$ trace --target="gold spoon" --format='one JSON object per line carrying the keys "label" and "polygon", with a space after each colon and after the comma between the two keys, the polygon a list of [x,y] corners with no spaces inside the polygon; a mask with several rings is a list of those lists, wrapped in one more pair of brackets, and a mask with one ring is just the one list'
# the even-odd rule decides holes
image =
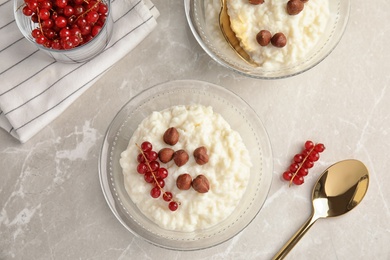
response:
{"label": "gold spoon", "polygon": [[312,196],[312,201],[313,203],[311,216],[295,234],[272,259],[283,259],[297,243],[314,223],[317,219],[339,216],[344,214],[351,210],[361,202],[367,191],[369,182],[369,174],[367,169],[362,162],[355,160],[345,160],[334,164],[331,166],[321,175],[313,189]]}
{"label": "gold spoon", "polygon": [[224,36],[226,40],[236,53],[244,60],[250,64],[254,66],[258,66],[250,57],[246,51],[240,46],[240,42],[236,35],[233,31],[230,26],[230,19],[227,12],[227,5],[226,0],[221,0],[221,10],[219,16],[219,22],[221,31]]}

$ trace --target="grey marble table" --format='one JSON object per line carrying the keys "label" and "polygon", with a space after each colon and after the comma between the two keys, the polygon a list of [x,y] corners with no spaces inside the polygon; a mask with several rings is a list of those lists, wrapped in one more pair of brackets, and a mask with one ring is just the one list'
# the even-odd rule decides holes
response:
{"label": "grey marble table", "polygon": [[[270,81],[251,79],[237,74],[217,64],[198,45],[187,26],[182,0],[153,0],[161,14],[158,20],[158,27],[133,51],[117,64],[57,119],[29,141],[22,145],[4,131],[0,132],[0,259],[246,259],[270,259],[308,217],[311,209],[310,196],[312,187],[319,173],[331,164],[342,159],[353,158],[363,161],[371,172],[370,188],[363,202],[354,210],[342,217],[318,221],[286,258],[293,259],[390,259],[390,177],[388,160],[390,148],[390,27],[389,2],[384,0],[371,1],[355,0],[352,7],[350,21],[343,39],[331,55],[319,65],[304,74],[287,79]],[[274,154],[273,183],[267,200],[262,210],[249,227],[234,238],[218,246],[203,251],[179,252],[158,248],[138,238],[123,228],[111,212],[102,194],[98,177],[98,157],[103,137],[110,122],[122,105],[139,92],[156,84],[176,79],[192,79],[208,81],[225,87],[237,93],[255,109],[268,131]],[[327,149],[302,186],[289,188],[280,176],[306,139],[324,143]]]}

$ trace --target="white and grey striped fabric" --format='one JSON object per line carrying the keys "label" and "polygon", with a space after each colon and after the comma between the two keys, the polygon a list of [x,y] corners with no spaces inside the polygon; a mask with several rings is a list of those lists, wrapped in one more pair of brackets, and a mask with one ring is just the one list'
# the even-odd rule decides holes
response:
{"label": "white and grey striped fabric", "polygon": [[111,0],[111,4],[114,21],[114,29],[112,38],[106,49],[92,60],[84,63],[70,64],[59,63],[40,51],[23,37],[16,25],[13,14],[13,0],[0,0],[0,127],[22,142],[25,142],[58,116],[116,62],[126,55],[152,31],[157,26],[156,19],[159,14],[155,6],[148,0]]}

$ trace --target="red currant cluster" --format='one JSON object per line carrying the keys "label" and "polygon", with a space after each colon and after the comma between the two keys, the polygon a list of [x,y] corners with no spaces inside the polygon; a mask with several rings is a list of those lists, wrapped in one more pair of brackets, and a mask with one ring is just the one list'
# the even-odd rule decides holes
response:
{"label": "red currant cluster", "polygon": [[71,49],[88,42],[99,33],[106,20],[108,11],[107,5],[100,0],[24,0],[25,4],[22,11],[25,16],[31,16],[32,22],[37,23],[38,27],[32,30],[31,34],[37,43],[49,48],[60,50],[63,49]]}
{"label": "red currant cluster", "polygon": [[302,153],[295,155],[291,164],[288,170],[283,173],[283,179],[288,181],[296,185],[300,185],[304,183],[304,178],[308,173],[309,169],[313,167],[315,162],[319,160],[320,156],[319,154],[325,150],[325,146],[321,143],[315,144],[311,141],[306,141]]}
{"label": "red currant cluster", "polygon": [[169,202],[168,207],[172,212],[178,209],[179,203],[173,200],[173,196],[171,192],[164,191],[165,182],[164,180],[168,175],[168,171],[165,167],[160,167],[160,163],[157,161],[158,157],[158,153],[154,151],[151,143],[146,141],[139,146],[137,145],[140,151],[137,157],[138,164],[137,168],[137,172],[144,175],[144,180],[148,183],[152,183],[153,187],[150,192],[151,197],[155,198],[159,198],[163,193],[163,199],[168,202]]}

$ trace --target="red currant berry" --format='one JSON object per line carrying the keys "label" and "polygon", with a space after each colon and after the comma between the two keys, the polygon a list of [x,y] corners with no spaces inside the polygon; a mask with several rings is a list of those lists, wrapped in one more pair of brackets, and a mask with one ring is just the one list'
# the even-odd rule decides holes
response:
{"label": "red currant berry", "polygon": [[78,37],[74,35],[70,35],[69,37],[69,41],[73,44],[74,47],[76,47],[81,43],[79,37]]}
{"label": "red currant berry", "polygon": [[67,6],[68,2],[67,0],[56,0],[55,2],[56,6],[61,7],[59,8],[63,8]]}
{"label": "red currant berry", "polygon": [[146,164],[144,163],[139,163],[137,167],[137,172],[141,174],[146,174],[144,173],[148,172],[148,168]]}
{"label": "red currant berry", "polygon": [[[152,149],[153,148],[151,143],[147,141],[146,141],[142,143],[141,146],[141,150],[144,152],[151,151]],[[87,23],[87,21],[85,18],[85,22]]]}
{"label": "red currant berry", "polygon": [[61,49],[61,45],[59,41],[60,40],[53,40],[51,47],[53,49],[60,50]]}
{"label": "red currant berry", "polygon": [[38,36],[42,35],[41,29],[40,31],[37,27],[36,29],[33,29],[31,34],[33,38],[37,38]]}
{"label": "red currant berry", "polygon": [[75,25],[76,17],[73,15],[67,18],[68,25],[71,26],[69,27],[73,29]]}
{"label": "red currant berry", "polygon": [[153,173],[147,172],[144,174],[144,180],[148,183],[152,183],[154,182],[154,178],[152,174]]}
{"label": "red currant berry", "polygon": [[[81,28],[87,25],[87,20],[84,18],[79,18],[76,23],[78,24],[76,25],[80,28]],[[142,148],[141,149],[142,151]]]}
{"label": "red currant berry", "polygon": [[289,171],[287,171],[282,174],[284,175],[282,175],[284,180],[289,181],[290,181],[293,176],[293,173]]}
{"label": "red currant berry", "polygon": [[59,16],[57,12],[54,11],[53,13],[52,11],[51,18],[53,21]]}
{"label": "red currant berry", "polygon": [[158,156],[157,152],[153,151],[148,151],[144,153],[146,154],[145,155],[148,161],[153,161],[157,160]]}
{"label": "red currant berry", "polygon": [[82,27],[80,27],[81,35],[86,36],[90,34],[92,28],[91,26],[87,24],[88,25],[86,25]]}
{"label": "red currant berry", "polygon": [[33,12],[27,5],[23,7],[22,12],[25,16],[30,16],[34,13]]}
{"label": "red currant berry", "polygon": [[314,143],[311,141],[306,141],[305,143],[305,147],[307,150],[311,150],[314,146]]}
{"label": "red currant berry", "polygon": [[67,19],[66,18],[62,16],[58,16],[55,20],[55,22],[54,20],[55,24],[58,28],[62,28],[66,27],[67,23]]}
{"label": "red currant berry", "polygon": [[308,158],[309,160],[314,162],[319,160],[320,157],[318,152],[317,152],[313,150],[310,154]]}
{"label": "red currant berry", "polygon": [[86,19],[89,24],[94,24],[98,21],[99,17],[99,14],[95,11],[91,11],[87,13]]}
{"label": "red currant berry", "polygon": [[306,168],[300,168],[297,173],[298,176],[307,176],[308,174],[308,169]]}
{"label": "red currant berry", "polygon": [[173,196],[171,192],[165,192],[163,195],[163,199],[168,202],[172,200]]}
{"label": "red currant berry", "polygon": [[88,42],[93,39],[93,38],[91,34],[87,34],[89,35],[84,35],[82,36],[84,44]]}
{"label": "red currant berry", "polygon": [[63,49],[67,50],[70,49],[74,48],[75,47],[71,41],[70,42],[69,37],[66,38],[61,40],[61,42]]}
{"label": "red currant berry", "polygon": [[48,19],[41,22],[42,29],[43,28],[53,28],[54,24],[54,21],[52,19]]}
{"label": "red currant berry", "polygon": [[70,30],[66,28],[62,28],[60,31],[59,35],[61,38],[65,38],[70,36],[71,34]]}
{"label": "red currant berry", "polygon": [[95,25],[94,27],[93,25],[91,32],[92,36],[96,36],[100,31],[102,28],[103,27],[99,25]]}
{"label": "red currant berry", "polygon": [[157,198],[160,197],[161,193],[161,191],[159,187],[155,187],[151,189],[150,194],[153,198]]}
{"label": "red currant berry", "polygon": [[324,151],[325,150],[325,146],[321,143],[317,143],[319,144],[316,144],[314,149],[316,149],[314,150],[320,153]]}
{"label": "red currant berry", "polygon": [[[82,38],[81,33],[81,31],[76,27],[74,28],[72,28],[71,31],[71,35],[77,36],[80,40]],[[143,161],[141,162],[145,162],[145,159],[143,155],[141,154],[139,154],[143,157],[142,158]]]}
{"label": "red currant berry", "polygon": [[296,172],[298,170],[299,166],[297,163],[292,163],[289,168],[290,171],[292,172]]}
{"label": "red currant berry", "polygon": [[155,181],[154,183],[156,187],[163,188],[165,185],[165,181],[164,180],[159,178],[158,180],[157,178],[157,182]]}
{"label": "red currant berry", "polygon": [[35,13],[34,12],[31,16],[31,21],[34,23],[38,23],[39,22],[38,15]]}
{"label": "red currant berry", "polygon": [[306,149],[302,151],[302,155],[305,159],[309,154],[310,152],[311,151]]}
{"label": "red currant berry", "polygon": [[139,163],[145,163],[145,158],[143,154],[141,152],[139,155],[138,153],[137,160]]}
{"label": "red currant berry", "polygon": [[53,29],[47,28],[45,28],[43,29],[44,35],[47,39],[49,39],[53,40],[57,35],[57,34]]}
{"label": "red currant berry", "polygon": [[75,5],[74,8],[74,15],[79,16],[83,14],[85,10],[83,6],[81,5]]}
{"label": "red currant berry", "polygon": [[87,10],[96,11],[98,11],[99,7],[99,4],[98,6],[97,1],[89,1],[89,3],[87,5]]}
{"label": "red currant berry", "polygon": [[103,26],[106,20],[107,16],[105,15],[100,15],[98,22],[95,24],[102,26]]}
{"label": "red currant berry", "polygon": [[304,178],[301,176],[295,176],[293,180],[293,183],[296,185],[302,185],[304,182]]}
{"label": "red currant berry", "polygon": [[302,154],[296,154],[293,159],[295,163],[301,163],[302,162],[304,158]]}
{"label": "red currant berry", "polygon": [[314,162],[312,161],[307,160],[304,164],[304,167],[308,169],[312,168],[314,166]]}
{"label": "red currant berry", "polygon": [[43,45],[47,40],[45,36],[43,35],[39,35],[39,36],[35,38],[36,42],[39,44]]}
{"label": "red currant berry", "polygon": [[168,176],[168,170],[166,168],[160,167],[162,168],[159,168],[156,174],[159,178],[164,179]]}
{"label": "red currant berry", "polygon": [[39,16],[42,21],[46,20],[50,18],[50,11],[44,8],[43,8],[39,10]]}
{"label": "red currant berry", "polygon": [[29,9],[31,9],[34,13],[37,9],[38,5],[38,1],[36,0],[25,0],[25,2]]}
{"label": "red currant berry", "polygon": [[49,39],[42,45],[47,48],[51,48],[52,44],[52,41]]}
{"label": "red currant berry", "polygon": [[72,6],[68,5],[64,7],[64,15],[68,17],[72,16],[74,13],[74,8]]}
{"label": "red currant berry", "polygon": [[178,208],[178,203],[174,201],[171,201],[168,206],[171,211],[176,211]]}
{"label": "red currant berry", "polygon": [[160,167],[160,164],[156,161],[151,161],[149,164],[150,167],[153,172],[157,171]]}
{"label": "red currant berry", "polygon": [[38,4],[39,8],[44,9],[42,8],[49,10],[51,10],[53,6],[51,1],[50,0],[46,0],[44,1],[39,1]]}
{"label": "red currant berry", "polygon": [[107,5],[101,2],[100,1],[98,12],[101,14],[106,14],[108,12],[108,8]]}

